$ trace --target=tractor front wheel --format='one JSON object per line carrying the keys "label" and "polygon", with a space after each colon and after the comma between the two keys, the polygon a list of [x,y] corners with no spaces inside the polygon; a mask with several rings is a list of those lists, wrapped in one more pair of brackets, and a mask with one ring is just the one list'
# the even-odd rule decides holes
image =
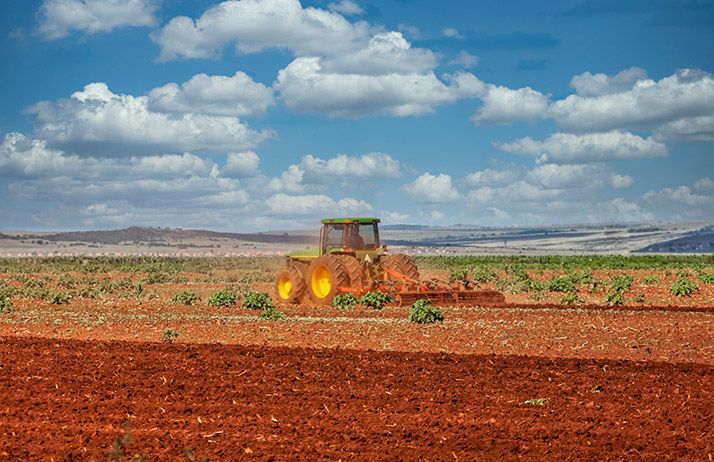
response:
{"label": "tractor front wheel", "polygon": [[306,291],[306,285],[299,270],[293,266],[289,266],[278,273],[276,280],[276,292],[279,302],[294,304],[300,303]]}
{"label": "tractor front wheel", "polygon": [[349,277],[342,261],[336,255],[323,255],[312,262],[308,270],[307,275],[308,290],[311,300],[316,304],[323,305],[330,304],[333,298],[340,293],[339,288],[349,287]]}

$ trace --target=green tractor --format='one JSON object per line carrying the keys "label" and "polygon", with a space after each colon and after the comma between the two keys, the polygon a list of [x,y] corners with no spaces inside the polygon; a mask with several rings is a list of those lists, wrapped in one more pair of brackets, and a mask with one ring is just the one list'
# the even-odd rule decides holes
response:
{"label": "green tractor", "polygon": [[379,232],[380,218],[323,218],[318,248],[290,253],[286,258],[286,267],[277,275],[275,288],[279,303],[310,303],[318,305],[329,305],[337,294],[350,292],[358,297],[371,290],[377,290],[390,294],[399,305],[422,298],[428,298],[435,303],[459,304],[468,301],[484,301],[503,302],[503,295],[493,291],[475,291],[469,287],[449,285],[443,281],[421,281],[417,266],[411,258],[404,254],[390,254],[380,241]]}

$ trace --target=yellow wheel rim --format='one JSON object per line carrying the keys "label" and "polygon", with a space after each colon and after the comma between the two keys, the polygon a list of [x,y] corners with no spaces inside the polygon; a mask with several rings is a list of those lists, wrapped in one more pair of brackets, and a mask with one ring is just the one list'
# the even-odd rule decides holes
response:
{"label": "yellow wheel rim", "polygon": [[325,298],[329,294],[331,290],[330,273],[329,269],[324,266],[320,266],[314,270],[311,277],[311,282],[312,290],[315,295],[320,298]]}
{"label": "yellow wheel rim", "polygon": [[290,296],[292,292],[292,282],[287,276],[283,276],[278,283],[278,289],[279,295],[283,300],[287,300]]}

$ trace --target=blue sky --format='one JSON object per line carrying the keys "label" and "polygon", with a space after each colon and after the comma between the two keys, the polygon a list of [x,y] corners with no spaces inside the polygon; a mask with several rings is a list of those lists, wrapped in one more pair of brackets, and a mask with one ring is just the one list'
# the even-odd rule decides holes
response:
{"label": "blue sky", "polygon": [[170,1],[150,0],[11,0],[0,3],[0,108],[0,229],[102,229],[138,225],[242,231],[313,227],[319,217],[334,215],[377,215],[387,223],[468,224],[491,226],[518,226],[616,222],[712,221],[714,212],[714,1],[550,1],[532,2],[297,0]]}

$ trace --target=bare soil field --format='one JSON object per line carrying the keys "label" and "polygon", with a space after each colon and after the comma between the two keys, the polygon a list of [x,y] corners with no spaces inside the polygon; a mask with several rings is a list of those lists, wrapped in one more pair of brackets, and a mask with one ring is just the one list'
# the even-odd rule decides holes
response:
{"label": "bare soil field", "polygon": [[[283,263],[277,258],[227,259],[52,259],[0,260],[0,296],[9,308],[0,309],[0,460],[141,460],[214,460],[496,460],[511,459],[710,460],[714,455],[714,303],[713,264],[703,257],[670,259],[567,260],[474,260],[422,259],[420,268],[426,277],[450,278],[464,268],[480,272],[482,287],[505,291],[506,305],[441,308],[445,322],[421,326],[407,321],[410,307],[389,306],[379,311],[359,306],[351,310],[306,305],[278,306],[286,317],[279,321],[260,319],[261,311],[236,306],[209,306],[206,301],[219,290],[273,292],[273,276]],[[175,296],[188,291],[196,296],[186,305]]]}
{"label": "bare soil field", "polygon": [[714,450],[712,439],[714,368],[695,364],[640,363],[618,360],[551,359],[517,356],[494,356],[248,347],[229,345],[200,345],[105,342],[4,337],[0,352],[3,373],[0,379],[0,458],[7,460],[125,460],[145,454],[149,460],[240,460],[497,460],[521,458],[538,459],[659,460],[708,459]]}

